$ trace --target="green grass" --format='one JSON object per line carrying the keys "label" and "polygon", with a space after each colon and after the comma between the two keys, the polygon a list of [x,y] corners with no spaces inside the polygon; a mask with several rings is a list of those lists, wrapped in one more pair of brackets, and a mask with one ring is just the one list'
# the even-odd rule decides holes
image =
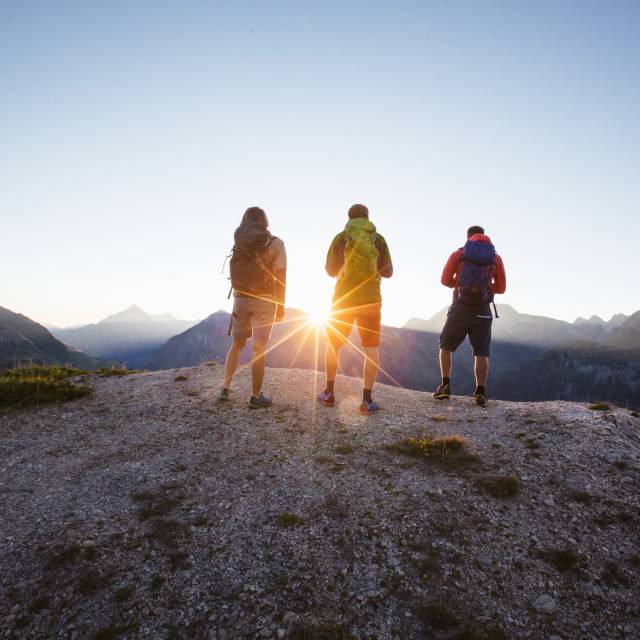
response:
{"label": "green grass", "polygon": [[14,409],[35,406],[43,404],[68,401],[92,395],[92,389],[84,385],[77,385],[70,382],[68,378],[86,373],[80,369],[51,366],[33,366],[0,371],[0,409]]}
{"label": "green grass", "polygon": [[588,405],[588,409],[594,411],[609,411],[611,410],[611,406],[609,404],[605,403],[593,403]]}

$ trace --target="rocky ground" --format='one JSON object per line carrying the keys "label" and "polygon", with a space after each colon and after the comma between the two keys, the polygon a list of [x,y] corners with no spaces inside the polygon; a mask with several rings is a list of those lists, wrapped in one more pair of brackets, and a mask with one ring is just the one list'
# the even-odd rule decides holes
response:
{"label": "rocky ground", "polygon": [[640,638],[640,540],[640,417],[622,409],[595,411],[577,403],[493,403],[483,411],[461,396],[440,404],[426,394],[380,386],[376,394],[385,411],[369,418],[357,415],[359,382],[345,378],[338,380],[339,403],[333,410],[317,405],[312,398],[320,383],[309,370],[269,370],[267,387],[278,403],[266,411],[247,409],[249,375],[240,373],[231,403],[216,404],[220,365],[116,377],[86,379],[95,390],[93,398],[0,415],[0,638],[158,638],[229,639],[233,638],[494,640],[503,638],[542,640]]}

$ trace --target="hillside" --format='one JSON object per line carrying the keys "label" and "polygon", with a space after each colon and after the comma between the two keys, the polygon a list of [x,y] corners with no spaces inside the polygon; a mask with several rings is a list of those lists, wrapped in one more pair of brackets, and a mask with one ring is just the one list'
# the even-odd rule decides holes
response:
{"label": "hillside", "polygon": [[22,363],[28,363],[65,365],[70,364],[83,369],[93,369],[100,365],[100,361],[85,354],[70,348],[52,335],[45,327],[18,313],[13,312],[0,306],[0,369],[12,367]]}
{"label": "hillside", "polygon": [[313,397],[320,384],[312,371],[267,370],[267,387],[278,403],[267,411],[251,412],[246,406],[249,378],[243,371],[228,405],[214,402],[222,371],[219,365],[110,378],[86,377],[95,390],[93,398],[0,416],[2,487],[0,494],[0,638],[156,638],[223,639],[248,638],[413,640],[572,639],[640,638],[640,545],[636,534],[640,518],[640,418],[626,410],[593,411],[580,404],[493,402],[482,411],[460,396],[443,405],[423,393],[381,386],[375,392],[385,411],[371,417],[358,416],[359,384],[354,379],[338,379],[339,405],[333,410],[317,405]]}

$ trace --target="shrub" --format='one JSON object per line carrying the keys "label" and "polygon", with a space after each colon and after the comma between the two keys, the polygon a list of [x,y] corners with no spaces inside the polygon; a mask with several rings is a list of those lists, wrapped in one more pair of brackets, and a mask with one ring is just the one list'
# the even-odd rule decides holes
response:
{"label": "shrub", "polygon": [[593,411],[610,411],[612,407],[608,404],[604,403],[593,403],[588,405],[588,409],[589,409]]}
{"label": "shrub", "polygon": [[186,381],[188,380],[187,376],[183,375],[179,375],[174,378],[175,383],[176,382],[181,382]]}

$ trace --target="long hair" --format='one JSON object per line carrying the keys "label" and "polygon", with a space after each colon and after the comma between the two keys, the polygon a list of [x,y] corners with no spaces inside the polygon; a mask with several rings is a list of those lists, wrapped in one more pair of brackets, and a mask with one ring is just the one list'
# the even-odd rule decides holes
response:
{"label": "long hair", "polygon": [[266,229],[269,228],[269,221],[266,214],[262,208],[254,206],[247,209],[244,214],[242,220],[242,224],[254,223],[258,224]]}

